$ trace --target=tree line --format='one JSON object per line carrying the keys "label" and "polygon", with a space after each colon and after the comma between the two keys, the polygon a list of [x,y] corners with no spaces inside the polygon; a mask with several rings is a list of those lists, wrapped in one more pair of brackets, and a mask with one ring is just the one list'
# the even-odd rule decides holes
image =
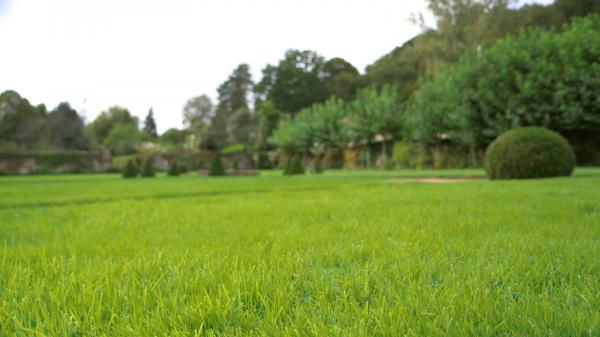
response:
{"label": "tree line", "polygon": [[[341,58],[327,59],[312,50],[288,50],[278,63],[266,65],[258,82],[253,82],[248,64],[239,64],[217,90],[217,101],[213,103],[207,94],[188,99],[183,108],[183,129],[170,129],[158,136],[152,108],[142,123],[124,107],[110,107],[88,125],[68,103],[62,103],[49,112],[44,105],[34,106],[13,90],[0,94],[0,147],[24,149],[87,150],[106,145],[116,155],[134,153],[142,143],[149,142],[173,148],[182,147],[218,151],[232,145],[242,144],[256,151],[259,161],[269,165],[266,154],[276,150],[320,154],[328,148],[368,143],[378,137],[383,140],[403,140],[429,145],[449,141],[469,149],[480,148],[508,125],[531,123],[527,114],[539,115],[548,95],[529,102],[528,97],[538,92],[533,89],[520,96],[520,101],[530,103],[522,106],[521,117],[489,125],[487,116],[494,113],[498,101],[492,97],[496,88],[484,88],[485,83],[475,80],[481,74],[495,74],[500,67],[509,69],[517,59],[503,58],[508,52],[506,45],[527,43],[526,37],[519,41],[520,32],[535,29],[540,38],[547,37],[541,32],[555,32],[573,18],[600,11],[600,4],[592,0],[558,0],[551,5],[528,5],[516,8],[508,0],[429,0],[428,5],[436,20],[436,28],[427,27],[418,15],[413,17],[414,23],[423,26],[422,33],[369,65],[362,74],[349,62]],[[564,44],[547,42],[548,53],[564,48],[577,48],[565,39]],[[568,110],[572,114],[578,109],[588,109],[588,114],[596,112],[585,106]],[[516,91],[507,89],[502,93],[505,100]],[[517,36],[510,42],[495,43],[508,36]],[[476,67],[471,67],[473,60],[479,60]],[[587,116],[575,120],[590,121]],[[535,62],[536,54],[527,56]],[[535,68],[541,74],[547,70]]]}

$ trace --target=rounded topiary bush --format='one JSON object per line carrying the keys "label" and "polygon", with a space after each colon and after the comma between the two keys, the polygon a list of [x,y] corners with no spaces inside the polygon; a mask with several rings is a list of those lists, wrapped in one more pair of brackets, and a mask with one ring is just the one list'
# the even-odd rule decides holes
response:
{"label": "rounded topiary bush", "polygon": [[568,141],[556,132],[540,127],[524,127],[511,130],[501,135],[488,146],[485,156],[485,169],[489,179],[518,179],[569,176],[573,172],[576,162],[576,156]]}
{"label": "rounded topiary bush", "polygon": [[137,177],[138,173],[138,171],[137,167],[132,159],[129,159],[122,173],[122,176],[125,178],[133,178]]}
{"label": "rounded topiary bush", "polygon": [[215,155],[212,160],[208,173],[209,176],[225,176],[226,172],[222,161],[219,155]]}
{"label": "rounded topiary bush", "polygon": [[284,171],[284,175],[298,175],[305,174],[305,171],[302,165],[301,159],[297,156],[294,156],[288,160],[287,165]]}

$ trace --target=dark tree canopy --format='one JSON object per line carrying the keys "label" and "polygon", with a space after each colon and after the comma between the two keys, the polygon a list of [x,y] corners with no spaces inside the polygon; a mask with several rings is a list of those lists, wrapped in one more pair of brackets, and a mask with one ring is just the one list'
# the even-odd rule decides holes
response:
{"label": "dark tree canopy", "polygon": [[400,92],[402,98],[407,98],[417,87],[418,82],[424,75],[426,67],[425,60],[419,52],[416,45],[419,38],[415,38],[407,42],[402,46],[395,49],[390,53],[385,55],[367,67],[365,73],[359,80],[359,87],[373,87],[380,89],[384,86],[390,84],[395,86]]}
{"label": "dark tree canopy", "polygon": [[355,95],[357,80],[359,76],[359,72],[352,64],[341,58],[334,58],[327,61],[324,66],[323,75],[326,89],[329,97],[334,96],[347,102],[353,99]]}
{"label": "dark tree canopy", "polygon": [[67,102],[63,102],[48,114],[49,142],[51,148],[55,149],[74,150],[89,150],[91,145],[89,140],[85,134],[85,128],[83,119],[78,114]]}
{"label": "dark tree canopy", "polygon": [[9,146],[30,149],[44,146],[44,139],[47,132],[46,117],[46,108],[42,105],[36,107],[32,106],[27,99],[23,98],[15,91],[9,90],[0,94],[0,143]]}
{"label": "dark tree canopy", "polygon": [[302,109],[316,103],[324,101],[328,96],[327,89],[324,80],[324,73],[325,59],[314,51],[304,50],[305,51],[293,50],[289,50],[277,66],[267,65],[263,71],[263,78],[257,85],[256,91],[261,95],[261,100],[271,100],[279,111],[293,115]]}

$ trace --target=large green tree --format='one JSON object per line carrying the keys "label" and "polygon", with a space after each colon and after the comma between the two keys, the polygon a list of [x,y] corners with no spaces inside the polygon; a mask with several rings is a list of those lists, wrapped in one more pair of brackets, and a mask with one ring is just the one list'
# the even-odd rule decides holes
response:
{"label": "large green tree", "polygon": [[397,89],[392,86],[386,85],[380,91],[373,88],[367,88],[359,91],[355,100],[349,104],[347,116],[344,125],[345,132],[349,140],[357,142],[371,142],[375,136],[382,136],[386,138],[400,138],[402,116],[397,95]]}
{"label": "large green tree", "polygon": [[135,153],[138,147],[142,141],[144,136],[139,129],[131,124],[119,124],[112,128],[107,137],[105,143],[114,155],[123,155]]}
{"label": "large green tree", "polygon": [[183,111],[183,122],[184,126],[192,135],[197,146],[208,148],[214,147],[213,141],[209,137],[209,130],[214,114],[214,106],[210,98],[206,95],[201,95],[189,99],[184,106]]}
{"label": "large green tree", "polygon": [[90,141],[85,133],[85,128],[83,118],[66,102],[61,103],[48,114],[47,118],[49,137],[49,144],[51,148],[65,150],[88,150],[91,146]]}
{"label": "large green tree", "polygon": [[325,59],[314,51],[306,50],[302,51],[298,50],[290,50],[285,53],[284,58],[279,62],[277,66],[267,65],[263,70],[263,77],[256,87],[257,92],[261,101],[267,100],[271,100],[275,106],[277,110],[293,115],[302,109],[310,106],[315,103],[322,102],[328,97],[328,93],[324,78],[324,73]]}
{"label": "large green tree", "polygon": [[30,104],[28,100],[22,97],[15,91],[9,90],[0,94],[0,146],[4,147],[8,146],[18,148],[33,149],[46,146],[47,138],[46,107],[42,105],[36,107]]}
{"label": "large green tree", "polygon": [[359,72],[352,64],[341,58],[334,58],[329,60],[324,64],[323,71],[323,77],[328,96],[334,96],[347,102],[354,98],[358,79],[359,77]]}
{"label": "large green tree", "polygon": [[137,130],[139,121],[137,117],[133,116],[126,108],[118,106],[111,106],[108,110],[101,112],[99,116],[94,121],[88,125],[88,130],[90,134],[98,144],[105,144],[106,138],[114,127],[121,124],[133,125]]}
{"label": "large green tree", "polygon": [[220,148],[231,144],[240,143],[251,144],[255,138],[256,120],[250,108],[250,101],[254,86],[248,64],[239,64],[234,70],[226,81],[219,86],[218,90],[218,101],[214,115],[211,119],[207,133],[207,137],[215,148]]}

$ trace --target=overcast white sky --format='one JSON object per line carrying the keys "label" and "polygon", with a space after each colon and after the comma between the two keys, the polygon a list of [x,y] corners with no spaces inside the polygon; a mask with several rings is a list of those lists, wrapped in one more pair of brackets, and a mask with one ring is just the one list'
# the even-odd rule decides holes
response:
{"label": "overcast white sky", "polygon": [[45,103],[50,110],[61,101],[68,101],[90,121],[109,105],[123,105],[142,119],[153,106],[160,133],[170,127],[181,127],[181,110],[187,99],[204,93],[215,99],[217,86],[224,81],[236,65],[244,62],[250,65],[255,81],[259,80],[262,68],[268,63],[276,63],[288,48],[311,49],[328,58],[341,56],[363,71],[365,66],[417,34],[420,30],[408,21],[411,13],[425,12],[425,0],[172,0],[166,1],[134,0],[0,0],[0,36],[3,44],[0,53],[0,91],[14,89],[34,104]]}

